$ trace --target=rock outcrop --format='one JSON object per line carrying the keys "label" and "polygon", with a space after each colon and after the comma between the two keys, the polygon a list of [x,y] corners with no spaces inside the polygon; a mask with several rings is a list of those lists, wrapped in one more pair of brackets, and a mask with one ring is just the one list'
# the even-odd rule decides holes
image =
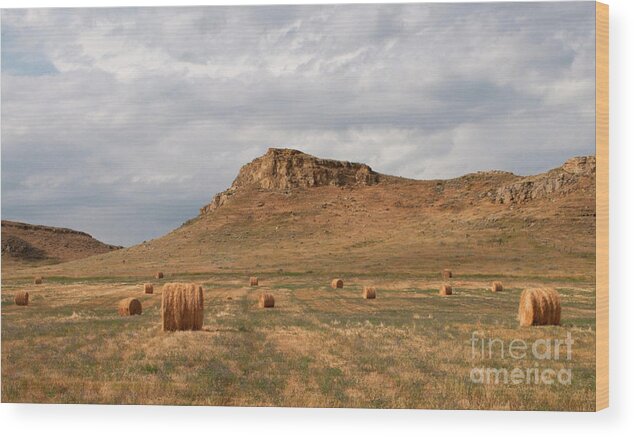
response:
{"label": "rock outcrop", "polygon": [[573,174],[589,176],[596,173],[596,156],[583,156],[581,157],[574,157],[566,161],[562,166],[562,170],[568,173]]}
{"label": "rock outcrop", "polygon": [[8,255],[15,258],[21,258],[27,260],[37,260],[45,258],[45,255],[43,251],[33,246],[26,241],[16,236],[11,235],[1,240],[1,255]]}
{"label": "rock outcrop", "polygon": [[571,158],[560,167],[543,174],[525,177],[518,181],[501,187],[494,192],[488,194],[491,199],[496,203],[506,204],[521,203],[558,194],[565,194],[575,189],[581,178],[594,177],[596,170],[596,158],[593,156]]}
{"label": "rock outcrop", "polygon": [[201,215],[210,212],[221,206],[241,189],[250,188],[279,191],[324,186],[359,186],[376,184],[379,180],[379,174],[375,172],[368,166],[364,164],[318,158],[297,150],[270,148],[266,154],[243,166],[230,188],[214,197],[211,203],[201,209]]}
{"label": "rock outcrop", "polygon": [[[376,184],[383,178],[389,178],[375,172],[368,166],[363,164],[317,158],[297,150],[271,148],[262,156],[243,166],[230,188],[214,196],[211,203],[200,209],[202,215],[213,211],[225,204],[237,193],[246,189],[284,191],[324,186],[356,187]],[[580,181],[584,181],[585,187],[594,180],[596,169],[596,158],[592,156],[570,158],[560,167],[538,175],[523,177],[515,176],[511,173],[498,171],[480,172],[468,175],[448,181],[449,186],[480,180],[494,183],[497,179],[498,186],[479,195],[480,200],[484,198],[499,204],[514,204],[527,202],[531,200],[567,194],[578,189]]]}

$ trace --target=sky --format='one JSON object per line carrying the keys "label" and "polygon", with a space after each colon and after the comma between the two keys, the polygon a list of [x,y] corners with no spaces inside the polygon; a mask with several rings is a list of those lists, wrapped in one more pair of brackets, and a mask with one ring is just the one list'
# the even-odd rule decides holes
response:
{"label": "sky", "polygon": [[531,175],[556,167],[572,156],[595,154],[594,2],[497,3],[145,8],[41,9],[2,10],[1,75],[1,194],[2,218],[82,230],[109,244],[130,245],[161,236],[198,214],[197,210],[230,185],[242,165],[265,153],[269,147],[291,147],[320,157],[367,163],[377,172],[419,179],[451,178],[474,171],[496,169]]}

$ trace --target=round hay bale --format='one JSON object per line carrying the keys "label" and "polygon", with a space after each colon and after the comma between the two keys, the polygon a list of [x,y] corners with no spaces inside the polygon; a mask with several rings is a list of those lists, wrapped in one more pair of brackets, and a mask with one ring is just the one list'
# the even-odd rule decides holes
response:
{"label": "round hay bale", "polygon": [[127,298],[122,300],[118,304],[118,312],[120,316],[127,316],[138,315],[142,314],[142,307],[141,303],[138,299],[134,298]]}
{"label": "round hay bale", "polygon": [[452,295],[452,286],[449,284],[442,284],[439,291],[439,295],[444,296]]}
{"label": "round hay bale", "polygon": [[363,294],[363,298],[368,299],[375,299],[376,297],[376,288],[367,286],[364,286],[362,296]]}
{"label": "round hay bale", "polygon": [[273,308],[275,304],[274,296],[272,294],[268,293],[262,293],[259,298],[259,307],[262,308]]}
{"label": "round hay bale", "polygon": [[27,306],[29,302],[29,293],[27,292],[18,292],[15,296],[14,301],[16,305],[21,306]]}
{"label": "round hay bale", "polygon": [[157,272],[155,276],[158,279],[162,279],[164,276],[163,272]]}
{"label": "round hay bale", "polygon": [[452,278],[453,276],[452,271],[448,269],[444,269],[441,273],[443,279],[447,280]]}
{"label": "round hay bale", "polygon": [[259,284],[258,277],[250,277],[250,286],[258,286]]}
{"label": "round hay bale", "polygon": [[541,313],[544,314],[546,320],[546,324],[551,325],[559,325],[561,316],[561,301],[560,296],[554,288],[541,288],[540,291],[542,298],[540,303]]}
{"label": "round hay bale", "polygon": [[554,288],[534,288],[530,289],[525,289],[521,294],[518,312],[520,326],[525,327],[539,325],[559,325],[561,317],[561,301],[560,296]]}
{"label": "round hay bale", "polygon": [[43,283],[43,278],[38,276],[34,278],[34,284],[38,285]]}
{"label": "round hay bale", "polygon": [[491,291],[494,292],[503,291],[503,284],[499,281],[493,281],[491,287]]}
{"label": "round hay bale", "polygon": [[343,288],[343,280],[339,278],[336,278],[331,281],[331,287],[334,288]]}
{"label": "round hay bale", "polygon": [[144,293],[147,294],[153,294],[153,284],[149,283],[145,283],[144,286]]}
{"label": "round hay bale", "polygon": [[193,283],[168,283],[163,286],[161,310],[162,318],[162,331],[190,330],[194,331],[203,329],[204,307],[203,290],[201,286]]}

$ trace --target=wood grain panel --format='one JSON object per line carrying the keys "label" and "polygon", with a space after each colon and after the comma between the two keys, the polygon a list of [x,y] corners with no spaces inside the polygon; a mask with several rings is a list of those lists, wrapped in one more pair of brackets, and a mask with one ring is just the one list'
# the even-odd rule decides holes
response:
{"label": "wood grain panel", "polygon": [[596,9],[596,156],[597,160],[596,193],[596,327],[596,409],[600,410],[608,407],[609,403],[609,264],[609,110],[609,10],[608,5],[596,2]]}

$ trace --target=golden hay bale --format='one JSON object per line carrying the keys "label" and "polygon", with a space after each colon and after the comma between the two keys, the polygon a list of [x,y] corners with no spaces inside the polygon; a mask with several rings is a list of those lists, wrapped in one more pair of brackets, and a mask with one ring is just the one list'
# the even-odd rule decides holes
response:
{"label": "golden hay bale", "polygon": [[144,293],[147,294],[153,294],[153,284],[149,283],[145,283],[144,286]]}
{"label": "golden hay bale", "polygon": [[553,288],[545,288],[540,290],[543,297],[542,301],[546,304],[539,304],[542,309],[542,313],[547,315],[547,324],[556,325],[560,325],[561,313],[561,301],[560,296],[557,291]]}
{"label": "golden hay bale", "polygon": [[34,280],[34,284],[38,285],[43,283],[43,278],[41,277],[35,277]]}
{"label": "golden hay bale", "polygon": [[504,291],[503,290],[503,284],[499,281],[493,281],[491,287],[492,292]]}
{"label": "golden hay bale", "polygon": [[334,288],[343,288],[343,280],[339,278],[336,278],[331,281],[331,287]]}
{"label": "golden hay bale", "polygon": [[204,311],[203,289],[199,285],[192,283],[168,283],[163,286],[161,311],[162,317],[162,331],[191,330],[201,330],[203,325]]}
{"label": "golden hay bale", "polygon": [[275,304],[274,296],[272,294],[268,293],[262,293],[259,298],[259,307],[262,308],[273,308]]}
{"label": "golden hay bale", "polygon": [[257,277],[250,277],[250,286],[258,286],[259,282]]}
{"label": "golden hay bale", "polygon": [[155,276],[158,279],[162,279],[164,277],[163,272],[157,272]]}
{"label": "golden hay bale", "polygon": [[439,291],[439,295],[444,296],[452,295],[452,286],[449,284],[442,284]]}
{"label": "golden hay bale", "polygon": [[363,298],[368,299],[375,299],[376,297],[376,288],[372,287],[364,286],[363,289]]}
{"label": "golden hay bale", "polygon": [[561,300],[557,291],[553,288],[535,288],[531,289],[526,289],[521,293],[518,315],[520,326],[524,327],[536,325],[559,325],[561,317]]}
{"label": "golden hay bale", "polygon": [[29,301],[29,293],[27,292],[18,292],[15,296],[14,301],[16,305],[21,306],[27,306]]}
{"label": "golden hay bale", "polygon": [[122,300],[118,304],[118,312],[120,316],[127,316],[138,315],[142,314],[142,307],[141,303],[138,299],[134,298],[127,298]]}
{"label": "golden hay bale", "polygon": [[444,269],[441,273],[443,279],[448,280],[446,279],[451,279],[453,276],[452,271],[448,269]]}

